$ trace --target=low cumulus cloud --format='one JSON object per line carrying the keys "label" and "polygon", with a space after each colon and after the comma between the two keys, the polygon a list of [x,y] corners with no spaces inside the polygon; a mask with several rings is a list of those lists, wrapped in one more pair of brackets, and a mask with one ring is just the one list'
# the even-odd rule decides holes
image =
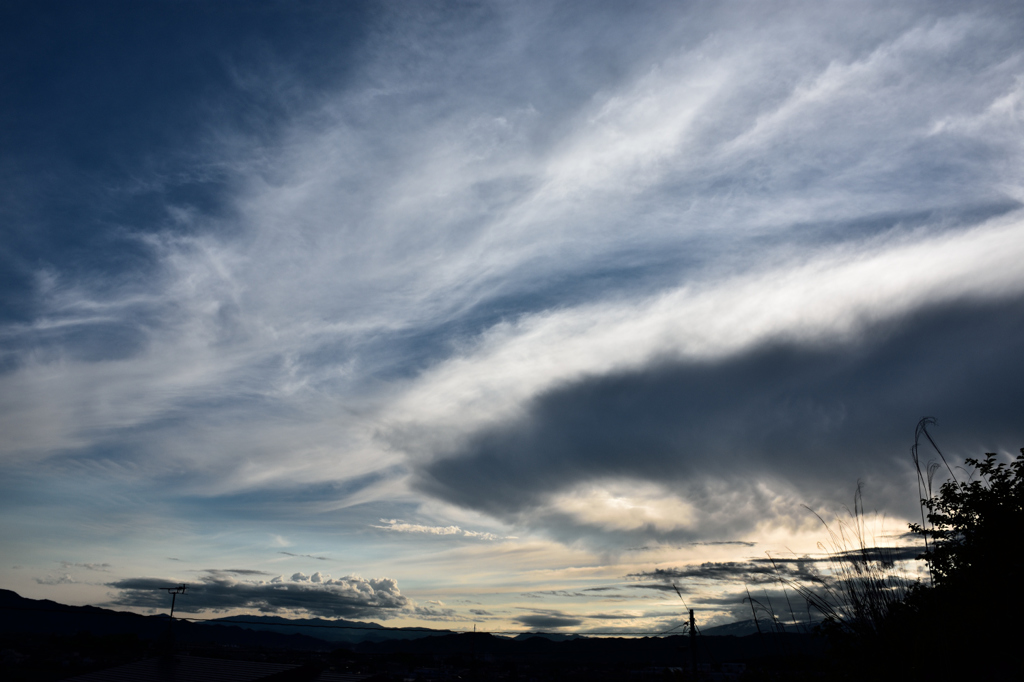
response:
{"label": "low cumulus cloud", "polygon": [[127,578],[107,584],[117,592],[111,604],[166,610],[168,605],[164,588],[185,584],[188,590],[177,601],[177,610],[189,613],[245,609],[274,614],[302,613],[325,618],[363,618],[386,619],[406,614],[415,608],[414,602],[402,595],[395,580],[388,578],[366,579],[355,576],[334,579],[317,572],[310,577],[298,572],[289,579],[280,578],[269,581],[251,581],[237,580],[222,571],[208,573],[197,581],[172,582],[167,580],[147,578]]}

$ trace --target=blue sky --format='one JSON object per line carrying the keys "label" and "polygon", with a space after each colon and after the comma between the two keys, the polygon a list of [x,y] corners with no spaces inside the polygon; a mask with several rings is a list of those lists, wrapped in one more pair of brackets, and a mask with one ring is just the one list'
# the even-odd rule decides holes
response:
{"label": "blue sky", "polygon": [[812,552],[824,531],[806,508],[840,510],[861,480],[867,505],[880,514],[879,539],[899,534],[917,513],[909,452],[917,419],[934,415],[936,437],[954,459],[1021,448],[1024,395],[1024,17],[1018,3],[352,2],[167,2],[7,3],[2,8],[0,198],[0,498],[3,585],[28,596],[147,610],[155,581],[186,581],[195,587],[180,608],[350,617],[452,627],[659,628],[674,625],[682,609],[664,579],[671,574],[708,622],[741,617],[743,582],[760,585],[764,552]]}

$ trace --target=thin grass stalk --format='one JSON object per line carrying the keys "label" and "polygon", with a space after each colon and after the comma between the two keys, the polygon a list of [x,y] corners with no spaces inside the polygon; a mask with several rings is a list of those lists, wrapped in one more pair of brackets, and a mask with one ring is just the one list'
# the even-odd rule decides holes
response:
{"label": "thin grass stalk", "polygon": [[895,570],[896,558],[875,542],[869,543],[862,496],[862,487],[858,485],[852,512],[848,507],[849,523],[838,517],[834,525],[828,523],[816,512],[811,510],[826,528],[829,538],[829,547],[822,543],[818,545],[828,556],[830,576],[812,580],[812,584],[798,582],[785,577],[774,560],[772,561],[781,582],[787,584],[805,599],[809,613],[812,608],[818,611],[826,621],[831,621],[844,630],[861,637],[871,637],[875,635],[893,607],[904,600],[911,583],[908,578]]}
{"label": "thin grass stalk", "polygon": [[755,627],[757,630],[759,637],[759,641],[761,641],[763,646],[763,637],[754,605],[754,601],[751,596],[749,591],[749,587],[745,585],[745,588],[747,596],[747,600],[750,604],[754,621]]}

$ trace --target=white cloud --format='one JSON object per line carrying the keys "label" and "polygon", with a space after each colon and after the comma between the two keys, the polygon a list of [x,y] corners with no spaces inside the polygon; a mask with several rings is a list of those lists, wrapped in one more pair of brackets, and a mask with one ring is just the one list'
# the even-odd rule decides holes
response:
{"label": "white cloud", "polygon": [[924,305],[970,299],[1013,297],[1024,293],[1024,271],[1014,265],[1024,258],[1024,222],[1018,213],[966,231],[929,236],[919,233],[894,240],[877,240],[841,249],[829,249],[736,277],[686,286],[635,302],[593,304],[525,316],[513,322],[499,324],[481,336],[476,346],[430,369],[410,384],[409,390],[390,407],[397,441],[420,452],[450,447],[452,434],[473,432],[485,425],[516,417],[531,398],[555,386],[581,378],[630,369],[669,359],[717,359],[772,341],[795,339],[806,342],[831,343],[853,340],[868,324],[900,317]]}
{"label": "white cloud", "polygon": [[402,533],[410,533],[445,536],[459,536],[491,541],[502,539],[515,539],[513,538],[502,538],[494,533],[465,530],[456,525],[442,526],[430,526],[405,523],[397,519],[380,519],[381,525],[372,525],[371,527],[383,530]]}
{"label": "white cloud", "polygon": [[55,576],[48,574],[42,577],[38,577],[34,578],[35,582],[41,585],[57,585],[72,584],[76,583],[73,577],[69,574],[66,573]]}
{"label": "white cloud", "polygon": [[94,571],[109,572],[112,567],[109,563],[77,563],[62,561],[60,563],[63,569],[79,568],[83,568],[87,570]]}
{"label": "white cloud", "polygon": [[607,481],[592,481],[568,490],[560,491],[552,496],[544,513],[568,514],[576,523],[617,531],[639,530],[649,528],[662,532],[695,528],[697,511],[692,505],[671,492],[655,484],[617,480]]}
{"label": "white cloud", "polygon": [[[796,223],[863,216],[865,210],[925,210],[916,197],[871,184],[880,170],[916,165],[915,151],[885,141],[923,136],[922,112],[934,112],[940,128],[988,140],[992,130],[961,125],[967,103],[989,106],[1007,126],[1020,125],[1012,69],[1017,52],[971,76],[934,70],[928,65],[994,29],[991,20],[973,15],[915,22],[896,12],[888,32],[873,30],[866,45],[854,33],[828,38],[842,23],[862,21],[839,10],[809,26],[785,13],[756,26],[739,21],[684,40],[666,40],[688,24],[686,12],[661,15],[641,60],[617,54],[626,76],[600,84],[559,117],[538,103],[509,99],[516,82],[477,98],[455,91],[443,106],[418,101],[419,119],[386,108],[387,97],[449,90],[451,72],[425,70],[413,80],[392,51],[380,49],[361,63],[374,84],[289,104],[296,113],[278,146],[238,151],[238,137],[225,132],[231,148],[213,145],[219,163],[237,168],[240,190],[227,199],[237,212],[239,237],[220,237],[215,222],[193,211],[174,214],[202,236],[140,238],[160,260],[152,280],[102,294],[48,269],[39,284],[49,308],[36,327],[74,326],[123,319],[138,309],[156,309],[161,319],[144,353],[117,362],[87,363],[35,356],[0,381],[6,396],[2,412],[7,456],[42,456],[53,451],[90,447],[112,432],[139,427],[208,403],[257,400],[291,416],[270,421],[226,418],[193,429],[188,448],[160,438],[148,468],[170,460],[204,470],[209,493],[352,471],[357,475],[401,460],[373,443],[379,409],[391,399],[392,375],[418,371],[426,362],[391,343],[395,335],[426,336],[501,297],[529,294],[627,255],[640,266],[663,253],[707,249],[751,233],[779,231]],[[567,333],[587,334],[594,324],[633,325],[640,333],[652,319],[635,317],[636,293],[624,288],[593,304],[596,317],[574,305],[580,319],[573,327],[559,302],[511,324],[523,330],[547,315]],[[426,65],[442,59],[472,72],[480,56],[461,47],[453,54],[429,34],[390,36],[386,30],[375,39],[419,46]],[[488,40],[497,67],[531,64],[523,44]],[[521,30],[537,8],[523,8],[502,16]],[[564,365],[579,344],[554,348],[548,364]],[[680,273],[693,289],[709,288],[707,273]],[[709,177],[737,184],[723,194],[707,185]],[[460,399],[445,419],[455,419],[467,402]],[[556,139],[537,138],[549,127],[562,131]],[[964,104],[947,95],[959,89],[970,95]],[[535,393],[529,378],[514,393]],[[467,338],[457,335],[444,341],[457,348]],[[822,171],[801,180],[808,167]]]}

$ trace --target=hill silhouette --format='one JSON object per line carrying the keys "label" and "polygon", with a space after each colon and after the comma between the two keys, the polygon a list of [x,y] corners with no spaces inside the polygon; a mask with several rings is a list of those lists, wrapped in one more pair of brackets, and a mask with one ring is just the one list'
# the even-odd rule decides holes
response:
{"label": "hill silhouette", "polygon": [[[413,632],[405,638],[348,642],[274,631],[287,629],[288,618],[249,616],[256,624],[174,622],[174,643],[169,645],[167,616],[146,616],[89,606],[70,606],[51,601],[24,598],[9,590],[0,590],[0,645],[7,657],[0,665],[0,675],[6,680],[52,680],[177,652],[195,656],[267,661],[297,665],[334,665],[387,679],[424,679],[415,670],[443,666],[457,677],[487,679],[517,670],[533,679],[620,679],[630,671],[687,668],[691,660],[691,639],[684,635],[639,638],[550,636],[542,633],[524,633],[514,638],[482,633]],[[795,661],[822,661],[826,644],[823,639],[796,633],[765,633],[760,636],[701,636],[696,639],[697,660],[706,667],[730,661],[745,661],[755,667],[791,670]],[[360,623],[371,638],[388,631],[375,623]],[[299,630],[311,630],[320,623],[320,619],[302,619]]]}
{"label": "hill silhouette", "polygon": [[[167,615],[143,615],[91,606],[71,606],[48,600],[38,600],[25,598],[10,590],[0,589],[0,633],[24,636],[30,635],[70,636],[85,633],[93,636],[130,635],[143,640],[155,641],[166,637],[170,623]],[[214,627],[178,620],[173,624],[175,640],[184,643],[213,643],[225,645],[263,646],[282,649],[309,650],[331,646],[324,640],[297,633],[262,632],[225,624]]]}

